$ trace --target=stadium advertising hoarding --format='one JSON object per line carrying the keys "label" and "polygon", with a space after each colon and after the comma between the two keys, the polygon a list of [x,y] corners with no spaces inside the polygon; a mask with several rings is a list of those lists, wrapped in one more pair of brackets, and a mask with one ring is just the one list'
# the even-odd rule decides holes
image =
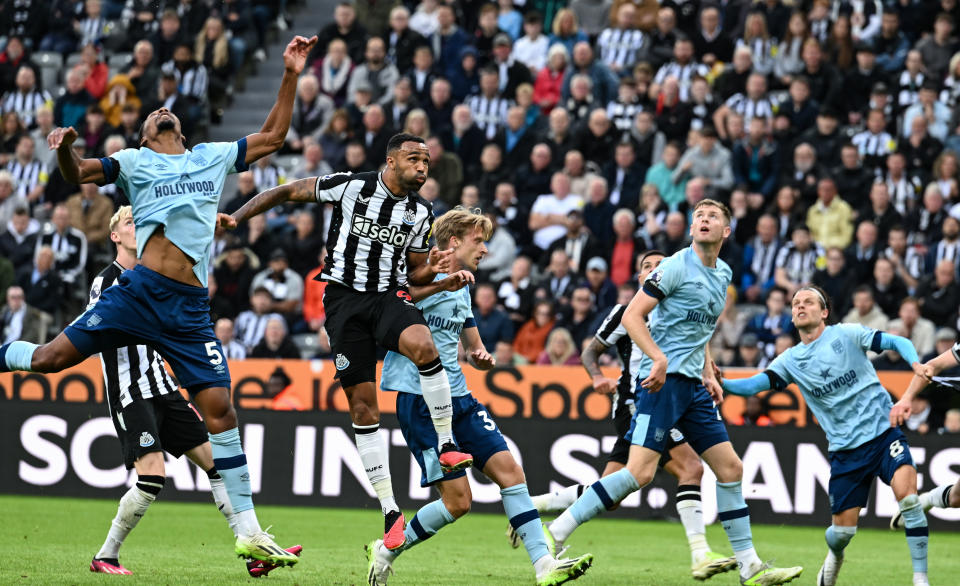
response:
{"label": "stadium advertising hoarding", "polygon": [[[113,426],[103,405],[90,402],[7,401],[0,410],[0,492],[117,499],[136,478],[123,468]],[[379,511],[356,451],[347,415],[328,412],[285,412],[243,409],[240,414],[243,440],[258,503],[307,506],[364,507]],[[731,437],[744,462],[744,493],[756,523],[823,525],[829,522],[830,512],[826,489],[829,475],[825,441],[820,430],[796,428],[730,428]],[[525,470],[531,491],[537,493],[572,484],[595,482],[605,453],[615,440],[608,421],[498,418],[497,422]],[[436,497],[419,485],[419,469],[407,450],[394,415],[384,415],[381,433],[389,443],[393,483],[400,505],[411,510]],[[918,465],[921,489],[954,481],[960,468],[960,449],[941,436],[911,437],[913,456]],[[622,508],[609,515],[645,519],[674,517],[674,480],[660,473],[654,483],[625,500]],[[168,459],[164,499],[196,501],[210,500],[207,477],[185,459]],[[862,519],[862,526],[885,526],[898,507],[890,489],[878,482]],[[501,512],[498,488],[478,473],[469,472],[477,511]],[[704,478],[703,503],[707,522],[716,520],[715,479],[708,470]],[[954,529],[960,510],[932,511],[929,517],[933,529]]]}
{"label": "stadium advertising hoarding", "polygon": [[[463,369],[468,386],[494,417],[570,420],[585,419],[599,421],[608,418],[611,399],[593,392],[590,380],[583,368],[571,366],[518,366],[482,372],[471,368]],[[336,370],[331,360],[245,360],[229,362],[236,404],[241,408],[254,409],[269,408],[270,400],[266,394],[266,384],[271,372],[280,367],[290,378],[298,400],[308,410],[347,411],[347,400],[334,376]],[[18,373],[0,373],[0,399],[35,401],[78,402],[104,402],[104,394],[101,370],[98,359],[90,359],[64,373],[47,375]],[[803,427],[813,423],[814,419],[799,391],[792,385],[785,390],[761,394],[769,404],[771,418],[775,424]],[[898,397],[907,386],[912,372],[880,372],[880,380],[888,390]],[[740,397],[729,397],[720,408],[728,420],[743,414],[744,400]],[[395,412],[395,399],[392,393],[381,393],[380,399],[381,410],[386,413]],[[727,369],[726,375],[734,378],[752,375],[756,371],[744,369]],[[612,378],[619,376],[619,368],[608,368],[603,371]]]}

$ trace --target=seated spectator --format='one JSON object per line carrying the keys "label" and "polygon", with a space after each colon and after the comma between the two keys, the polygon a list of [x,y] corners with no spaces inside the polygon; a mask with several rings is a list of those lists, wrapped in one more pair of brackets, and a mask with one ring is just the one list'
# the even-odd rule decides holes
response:
{"label": "seated spectator", "polygon": [[514,335],[513,326],[507,314],[496,307],[497,298],[494,286],[488,283],[479,283],[474,294],[474,316],[480,336],[485,348],[494,348],[500,341],[512,342]]}
{"label": "seated spectator", "polygon": [[44,315],[42,311],[25,303],[25,291],[19,286],[14,285],[6,288],[6,304],[0,308],[0,343],[7,344],[19,340],[36,344],[42,344],[46,338],[44,324],[51,318]]}
{"label": "seated spectator", "polygon": [[321,230],[317,229],[315,217],[311,211],[304,209],[294,213],[292,220],[294,232],[288,235],[282,248],[290,253],[290,268],[303,278],[308,272],[316,266],[314,254],[323,247],[324,239]]}
{"label": "seated spectator", "polygon": [[490,281],[495,283],[509,277],[512,265],[516,257],[517,245],[516,241],[508,228],[498,223],[498,215],[496,211],[489,210],[483,213],[492,221],[494,230],[486,244],[488,252],[478,264],[477,277],[482,280]]}
{"label": "seated spectator", "polygon": [[746,327],[747,315],[737,309],[737,291],[735,285],[730,285],[727,289],[724,308],[719,317],[714,335],[710,342],[711,354],[717,363],[723,365],[732,365],[737,347]]}
{"label": "seated spectator", "polygon": [[342,167],[345,161],[346,145],[352,140],[353,132],[350,126],[349,113],[343,108],[333,111],[327,128],[319,135],[318,142],[323,150],[326,159],[333,168],[338,169]]}
{"label": "seated spectator", "polygon": [[[851,302],[851,291],[854,284],[863,281],[854,277],[853,273],[848,265],[843,251],[835,247],[826,249],[826,267],[815,272],[813,276],[812,283],[824,289],[832,301],[832,305],[830,318],[839,317],[845,313]],[[872,274],[872,270],[867,275]]]}
{"label": "seated spectator", "polygon": [[[587,202],[583,208],[584,225],[597,240],[602,250],[607,251],[613,246],[614,235],[609,229],[613,224],[613,217],[617,209],[609,200],[607,196],[608,181],[602,177],[595,177],[588,186],[586,193]],[[642,182],[642,173],[636,178]],[[656,199],[659,203],[659,194]]]}
{"label": "seated spectator", "polygon": [[[194,42],[194,61],[206,69],[207,73],[208,87],[207,95],[211,108],[211,118],[213,122],[219,123],[223,110],[227,105],[227,100],[232,91],[232,83],[231,79],[234,73],[234,68],[231,60],[228,37],[225,33],[223,21],[217,17],[208,17],[205,22],[202,30],[197,33]],[[331,103],[330,110],[334,109]]]}
{"label": "seated spectator", "polygon": [[300,165],[293,169],[290,175],[292,179],[300,179],[310,177],[320,177],[332,173],[333,169],[329,163],[324,159],[324,152],[322,147],[313,139],[308,139],[303,142],[303,156]]}
{"label": "seated spectator", "polygon": [[234,339],[234,324],[232,319],[223,317],[217,320],[215,324],[215,335],[221,343],[224,353],[224,357],[228,360],[245,360],[247,353],[243,345],[238,342]]}
{"label": "seated spectator", "polygon": [[534,203],[530,215],[529,226],[533,233],[533,243],[542,250],[547,250],[553,242],[564,235],[567,214],[570,210],[583,208],[584,199],[578,194],[571,194],[569,190],[570,180],[563,172],[556,172],[551,179],[551,193],[540,195]]}
{"label": "seated spectator", "polygon": [[388,104],[393,98],[393,88],[400,75],[396,66],[386,61],[386,49],[383,39],[379,37],[372,37],[367,41],[364,62],[358,65],[352,72],[347,89],[347,96],[353,95],[358,83],[364,81],[370,86],[372,102],[382,105]]}
{"label": "seated spectator", "polygon": [[756,226],[757,234],[747,242],[744,248],[744,259],[743,264],[745,271],[742,284],[746,301],[750,303],[755,303],[769,291],[774,285],[776,262],[781,243],[777,235],[777,220],[772,216],[765,214],[758,219]]}
{"label": "seated spectator", "polygon": [[896,151],[897,145],[895,138],[887,131],[887,119],[883,111],[875,109],[868,112],[866,129],[852,137],[851,141],[856,147],[866,169],[872,172],[883,169],[886,157]]}
{"label": "seated spectator", "polygon": [[52,108],[45,105],[38,108],[36,115],[37,127],[30,134],[34,141],[35,149],[35,157],[45,165],[49,170],[57,166],[57,152],[48,148],[47,142],[47,138],[56,126],[54,122],[54,116]]}
{"label": "seated spectator", "polygon": [[74,69],[80,71],[84,79],[84,86],[94,99],[99,100],[104,96],[107,90],[107,85],[109,74],[109,70],[107,66],[100,58],[100,51],[97,44],[89,43],[84,45],[81,51],[81,60]]}
{"label": "seated spectator", "polygon": [[548,336],[553,329],[556,322],[552,303],[547,300],[540,300],[533,307],[532,317],[521,326],[518,331],[513,343],[513,349],[515,353],[529,363],[535,363],[545,349]]}
{"label": "seated spectator", "polygon": [[731,169],[732,165],[731,152],[717,142],[717,133],[713,127],[705,127],[699,133],[700,137],[696,144],[685,152],[679,162],[677,169],[673,171],[673,183],[678,184],[694,178],[703,181],[707,188],[707,197],[721,197],[733,188],[734,177]]}
{"label": "seated spectator", "polygon": [[538,287],[546,291],[546,297],[554,300],[562,306],[566,305],[575,285],[575,279],[576,275],[571,272],[570,265],[570,259],[564,250],[557,249],[553,251],[548,265]]}
{"label": "seated spectator", "polygon": [[938,434],[943,435],[951,435],[960,434],[960,409],[955,408],[949,410],[945,413],[944,426],[938,429]]}
{"label": "seated spectator", "polygon": [[634,25],[636,8],[632,3],[620,4],[612,16],[613,26],[605,29],[599,34],[596,44],[600,54],[600,60],[616,74],[622,77],[631,71],[638,59],[646,40],[645,34]]}
{"label": "seated spectator", "polygon": [[106,252],[110,231],[110,220],[114,210],[113,200],[99,192],[96,183],[85,183],[80,186],[80,192],[68,198],[64,204],[68,211],[70,225],[84,234],[91,253],[95,251]]}
{"label": "seated spectator", "polygon": [[637,161],[636,148],[632,142],[621,142],[616,145],[613,160],[606,162],[604,166],[604,177],[610,187],[609,203],[619,208],[636,209],[639,203],[640,191],[643,185],[647,168]]}
{"label": "seated spectator", "polygon": [[768,358],[772,358],[774,354],[774,345],[777,337],[784,333],[792,334],[795,330],[791,320],[790,312],[786,309],[787,305],[786,290],[780,287],[774,287],[768,293],[765,301],[766,311],[755,315],[746,326],[746,331],[755,335],[759,346],[763,352]]}
{"label": "seated spectator", "polygon": [[582,348],[584,341],[588,340],[595,332],[596,304],[596,298],[588,286],[576,286],[571,295],[569,305],[560,308],[560,315],[557,324],[558,328],[565,328],[571,335],[576,349]]}
{"label": "seated spectator", "polygon": [[358,137],[366,149],[367,159],[371,161],[383,161],[386,156],[386,147],[393,130],[387,127],[383,109],[379,104],[371,104],[363,114],[362,127],[358,129]]}
{"label": "seated spectator", "polygon": [[740,339],[737,349],[736,357],[733,362],[733,366],[737,367],[754,368],[759,368],[764,355],[761,349],[756,334],[745,333]]}
{"label": "seated spectator", "polygon": [[749,125],[753,118],[759,117],[764,119],[769,126],[773,121],[776,109],[775,105],[769,96],[766,78],[763,74],[755,71],[747,79],[745,91],[736,93],[726,100],[724,104],[719,107],[714,114],[713,121],[716,128],[727,128],[727,117],[731,114],[738,114],[743,117],[745,124]]}
{"label": "seated spectator", "polygon": [[271,312],[270,309],[273,303],[273,296],[267,288],[260,287],[255,289],[250,297],[250,309],[241,312],[237,317],[235,323],[235,338],[246,348],[248,356],[262,339],[268,322],[272,319],[284,319],[279,313]]}
{"label": "seated spectator", "polygon": [[463,166],[461,160],[455,153],[446,151],[440,138],[433,135],[425,141],[430,153],[430,165],[428,175],[437,182],[442,201],[450,208],[456,205],[456,194],[460,192],[463,181]]}
{"label": "seated spectator", "polygon": [[746,185],[750,194],[762,194],[764,198],[770,198],[773,194],[779,174],[779,150],[777,144],[767,138],[767,123],[765,118],[755,117],[751,121],[748,127],[748,136],[736,143],[733,149],[733,167],[735,182],[739,185]]}
{"label": "seated spectator", "polygon": [[791,234],[791,241],[781,248],[777,255],[775,277],[775,283],[786,291],[788,297],[792,299],[794,293],[800,288],[811,282],[818,263],[825,255],[823,248],[812,240],[809,229],[801,223],[793,228]]}
{"label": "seated spectator", "polygon": [[355,140],[353,140],[346,145],[344,165],[345,171],[356,174],[375,170],[375,168],[370,162],[366,155],[366,149],[362,143]]}
{"label": "seated spectator", "polygon": [[[894,350],[887,350],[871,361],[876,371],[911,371],[912,369],[910,364],[906,362],[900,354]],[[911,427],[911,420],[907,421],[907,428],[918,433],[926,433],[926,431],[918,431],[919,424],[923,422],[929,414],[929,402],[924,395],[923,401],[914,406],[915,411],[911,417],[915,424]],[[896,320],[892,320],[888,326],[887,330],[888,334],[906,336],[904,332],[898,325]]]}
{"label": "seated spectator", "polygon": [[590,112],[585,125],[575,132],[572,148],[581,152],[585,160],[600,166],[612,159],[615,147],[619,138],[619,132],[611,122],[605,110],[597,109]]}
{"label": "seated spectator", "polygon": [[873,297],[883,313],[889,316],[895,315],[899,312],[900,302],[909,294],[902,280],[896,275],[893,263],[885,258],[878,258],[874,265],[873,280]]}
{"label": "seated spectator", "polygon": [[671,256],[675,253],[689,244],[689,232],[687,229],[687,222],[686,217],[681,211],[675,211],[667,214],[664,224],[664,229],[655,236],[653,240],[653,247],[663,251],[666,256]]}
{"label": "seated spectator", "polygon": [[66,73],[66,91],[54,102],[54,124],[59,127],[79,127],[81,121],[84,117],[88,107],[95,102],[94,98],[84,86],[82,73],[75,68]]}
{"label": "seated spectator", "polygon": [[520,327],[527,319],[531,312],[531,307],[534,302],[533,298],[535,289],[531,274],[532,261],[527,256],[517,256],[510,267],[509,278],[502,281],[499,285],[497,291],[497,298],[508,314],[516,329]]}
{"label": "seated spectator", "polygon": [[882,255],[878,243],[878,231],[876,225],[868,220],[862,220],[857,227],[855,242],[848,247],[845,252],[847,267],[854,282],[868,282],[872,275],[875,262]]}
{"label": "seated spectator", "polygon": [[577,365],[581,364],[578,349],[569,331],[561,327],[557,327],[550,332],[547,338],[545,349],[537,356],[536,364],[543,365]]}
{"label": "seated spectator", "polygon": [[259,267],[259,261],[251,261],[257,257],[245,249],[239,244],[230,244],[224,251],[222,260],[217,263],[213,273],[218,285],[215,296],[220,299],[226,310],[223,315],[233,318],[249,307],[249,296],[250,286],[256,273],[256,267]]}
{"label": "seated spectator", "polygon": [[879,241],[886,241],[890,228],[903,223],[903,218],[892,205],[888,185],[884,182],[875,182],[870,189],[870,204],[859,211],[858,217],[860,221],[870,221],[876,225],[878,232]]}
{"label": "seated spectator", "polygon": [[267,321],[262,339],[252,350],[250,354],[250,358],[289,359],[299,359],[301,355],[299,350],[287,334],[286,324],[282,318],[272,318]]}
{"label": "seated spectator", "polygon": [[535,202],[538,196],[549,192],[553,174],[552,163],[553,154],[549,146],[542,142],[535,145],[529,155],[527,163],[520,164],[515,174],[517,179],[512,183],[515,187],[516,195],[528,206]]}
{"label": "seated spectator", "polygon": [[26,265],[18,272],[17,283],[25,293],[26,304],[52,315],[57,315],[58,310],[61,309],[63,297],[63,282],[54,266],[55,257],[53,249],[48,244],[37,248],[32,265]]}
{"label": "seated spectator", "polygon": [[[37,236],[40,229],[40,223],[29,215],[27,207],[24,205],[14,209],[11,219],[0,227],[4,228],[0,233],[0,257],[10,260],[13,265],[15,272],[32,262]],[[3,172],[0,170],[0,193],[3,189]]]}
{"label": "seated spectator", "polygon": [[255,161],[257,162],[250,166],[254,181],[259,191],[264,191],[285,183],[286,181],[285,170],[274,162],[272,155],[267,155]]}
{"label": "seated spectator", "polygon": [[[2,128],[0,128],[0,163],[9,160],[9,153],[13,153],[21,135],[26,134],[27,130],[15,111],[3,112],[2,119]],[[0,106],[1,111],[3,106]]]}
{"label": "seated spectator", "polygon": [[774,131],[781,142],[792,141],[804,133],[814,129],[819,109],[819,104],[810,98],[810,81],[806,78],[801,76],[793,78],[789,85],[789,97],[776,108],[776,117],[774,121]]}
{"label": "seated spectator", "polygon": [[55,270],[60,280],[67,286],[84,288],[84,273],[87,257],[87,241],[84,233],[70,225],[70,212],[66,205],[60,204],[54,208],[51,218],[51,222],[37,239],[37,251],[45,247],[50,247],[55,256]]}
{"label": "seated spectator", "polygon": [[[103,109],[97,104],[93,104],[88,107],[83,120],[77,130],[79,137],[83,139],[86,146],[86,158],[96,158],[102,156],[105,152],[104,148],[107,137],[116,131],[107,124]],[[176,114],[176,110],[172,110]]]}
{"label": "seated spectator", "polygon": [[[394,86],[393,99],[383,107],[386,120],[385,124],[388,128],[397,129],[403,129],[411,134],[425,138],[431,136],[429,129],[429,119],[424,110],[417,107],[418,103],[413,94],[412,84],[409,77],[399,77]],[[414,110],[419,110],[419,115],[423,125],[423,129],[413,129],[407,128],[407,118]]]}
{"label": "seated spectator", "polygon": [[566,234],[550,244],[541,258],[540,266],[547,266],[554,250],[565,250],[570,260],[572,273],[585,274],[587,261],[591,258],[601,256],[603,252],[596,239],[586,228],[584,224],[582,211],[578,209],[572,209],[566,215]]}
{"label": "seated spectator", "polygon": [[956,263],[960,256],[960,220],[957,216],[958,214],[955,213],[943,219],[941,227],[941,239],[928,241],[928,251],[925,263],[925,267],[935,267],[941,260],[950,259]]}
{"label": "seated spectator", "polygon": [[[516,39],[511,54],[514,60],[528,67],[534,76],[548,66],[550,44],[547,36],[543,34],[543,16],[535,10],[530,10],[523,17],[523,29],[524,35]],[[538,99],[537,101],[540,106],[544,106]]]}
{"label": "seated spectator", "polygon": [[334,39],[329,42],[325,57],[315,62],[313,66],[314,75],[318,78],[320,91],[332,100],[337,108],[343,107],[347,103],[348,91],[356,65],[348,54],[347,44],[341,39]]}
{"label": "seated spectator", "polygon": [[897,330],[903,332],[901,335],[910,339],[920,356],[924,356],[934,350],[935,342],[935,326],[933,322],[921,316],[919,301],[913,297],[904,297],[899,305],[898,318],[891,321],[888,325],[888,331]]}
{"label": "seated spectator", "polygon": [[35,70],[26,65],[21,65],[16,74],[15,88],[5,94],[0,101],[1,108],[4,113],[15,112],[26,128],[31,129],[35,127],[35,115],[38,108],[44,105],[52,107],[54,102],[50,93],[38,87]]}
{"label": "seated spectator", "polygon": [[[48,169],[42,162],[36,159],[34,140],[29,134],[23,134],[18,141],[14,157],[7,164],[5,168],[11,175],[16,187],[16,194],[27,199],[37,215],[44,217],[48,214],[53,205],[43,199],[45,187],[49,180]],[[37,213],[37,207],[43,207],[42,213]]]}
{"label": "seated spectator", "polygon": [[134,87],[136,94],[145,100],[157,91],[160,71],[158,62],[154,57],[154,49],[152,43],[147,39],[140,39],[134,46],[132,60],[119,71],[127,75]]}
{"label": "seated spectator", "polygon": [[902,119],[903,128],[902,135],[904,139],[910,139],[912,131],[914,118],[923,118],[927,124],[927,133],[932,137],[942,142],[947,140],[949,134],[952,111],[947,105],[937,99],[939,88],[939,82],[936,77],[924,81],[917,96],[918,100],[904,111]]}
{"label": "seated spectator", "polygon": [[755,395],[746,397],[745,408],[742,414],[728,421],[729,424],[737,426],[764,427],[768,427],[774,425],[768,415],[768,409],[760,397]]}
{"label": "seated spectator", "polygon": [[30,203],[25,195],[21,194],[16,188],[17,182],[9,170],[0,170],[0,234],[7,229],[7,224],[13,217],[16,210],[29,207]]}
{"label": "seated spectator", "polygon": [[817,187],[817,200],[807,211],[806,223],[815,242],[823,248],[836,247],[844,250],[850,243],[853,235],[852,221],[854,217],[854,211],[848,203],[837,196],[836,184],[832,178],[825,177],[819,180]]}
{"label": "seated spectator", "polygon": [[594,305],[597,310],[602,311],[612,307],[617,301],[617,288],[608,277],[607,263],[602,257],[596,256],[589,259],[586,263],[585,271],[581,271],[585,274],[585,279],[580,287],[587,287],[593,294],[595,301]]}
{"label": "seated spectator", "polygon": [[678,177],[679,181],[675,182],[674,180],[683,148],[680,143],[670,142],[664,147],[662,159],[647,170],[645,182],[655,185],[664,203],[672,210],[676,210],[678,205],[684,200],[685,194],[686,179],[682,176]]}
{"label": "seated spectator", "polygon": [[291,316],[299,312],[302,303],[304,285],[302,277],[290,268],[287,253],[280,247],[271,253],[268,267],[255,275],[251,284],[251,291],[264,288],[272,295],[269,311]]}
{"label": "seated spectator", "polygon": [[916,296],[920,304],[922,316],[935,324],[943,324],[948,323],[950,317],[957,314],[957,309],[960,305],[960,286],[957,282],[956,275],[957,266],[955,260],[945,259],[936,264],[933,275],[925,275],[920,281],[916,291]]}
{"label": "seated spectator", "polygon": [[209,72],[205,66],[194,58],[194,49],[188,44],[184,43],[177,46],[170,61],[164,63],[161,69],[164,74],[174,74],[178,85],[178,94],[185,98],[189,106],[186,111],[187,118],[194,126],[202,120],[204,113],[204,107],[208,102]]}
{"label": "seated spectator", "polygon": [[647,248],[642,239],[634,236],[636,225],[636,220],[632,211],[628,209],[621,209],[614,212],[611,224],[615,238],[609,251],[610,265],[610,279],[616,287],[632,280],[637,259],[643,251]]}
{"label": "seated spectator", "polygon": [[303,321],[308,331],[319,332],[325,322],[326,317],[323,302],[323,297],[327,282],[316,279],[322,272],[327,252],[326,247],[321,247],[317,258],[318,264],[306,276],[304,280]]}

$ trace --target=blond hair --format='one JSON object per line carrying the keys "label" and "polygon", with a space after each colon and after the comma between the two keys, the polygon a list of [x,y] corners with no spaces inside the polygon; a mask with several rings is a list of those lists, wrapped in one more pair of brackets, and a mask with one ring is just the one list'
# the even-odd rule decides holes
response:
{"label": "blond hair", "polygon": [[433,230],[438,246],[442,249],[446,249],[452,237],[464,238],[478,228],[482,231],[484,240],[488,240],[492,236],[493,228],[492,221],[481,213],[479,208],[468,209],[462,206],[456,206],[455,208],[445,213],[436,220],[433,226]]}
{"label": "blond hair", "polygon": [[711,206],[718,208],[723,214],[726,224],[729,225],[731,221],[731,212],[728,206],[719,201],[707,198],[702,200],[696,204],[693,211],[696,212],[696,210],[702,207]]}
{"label": "blond hair", "polygon": [[132,208],[130,205],[126,205],[119,208],[110,219],[109,228],[110,232],[116,232],[117,228],[124,219],[132,216]]}

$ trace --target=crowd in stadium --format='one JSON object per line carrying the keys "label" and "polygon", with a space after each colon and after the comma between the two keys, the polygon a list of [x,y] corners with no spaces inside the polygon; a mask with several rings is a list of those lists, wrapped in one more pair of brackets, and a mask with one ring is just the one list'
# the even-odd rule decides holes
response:
{"label": "crowd in stadium", "polygon": [[[233,212],[256,193],[293,178],[377,169],[383,162],[388,137],[403,130],[426,138],[431,154],[430,178],[420,191],[438,215],[457,205],[481,207],[497,225],[477,277],[473,311],[485,345],[504,364],[579,364],[579,353],[613,304],[629,302],[636,290],[637,257],[648,248],[671,254],[687,245],[692,206],[708,196],[729,203],[734,230],[720,252],[735,274],[712,346],[719,365],[762,368],[797,340],[788,314],[792,293],[809,282],[830,292],[833,318],[910,337],[925,361],[956,341],[960,298],[960,45],[954,33],[960,17],[957,0],[812,1],[540,0],[485,2],[357,2],[337,4],[330,23],[318,32],[319,40],[299,85],[297,104],[282,156],[258,161],[221,200],[224,211]],[[286,27],[285,3],[250,0],[86,0],[22,1],[2,7],[0,69],[0,289],[6,291],[2,342],[57,330],[83,306],[89,281],[114,255],[107,223],[126,196],[111,185],[76,187],[63,180],[44,138],[56,126],[76,126],[83,157],[105,156],[136,143],[141,116],[164,104],[178,114],[193,144],[229,105],[237,77],[263,54],[270,27]],[[318,281],[330,209],[309,205],[278,208],[233,232],[218,234],[212,251],[211,300],[218,333],[230,358],[325,356],[323,283]],[[921,409],[910,429],[960,431],[960,413]],[[878,370],[911,370],[901,356],[889,351],[874,358]],[[44,319],[10,318],[27,310]]]}

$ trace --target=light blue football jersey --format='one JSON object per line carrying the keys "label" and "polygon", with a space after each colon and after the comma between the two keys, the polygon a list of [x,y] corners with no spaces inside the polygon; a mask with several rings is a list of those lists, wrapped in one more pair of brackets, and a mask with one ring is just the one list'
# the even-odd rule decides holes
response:
{"label": "light blue football jersey", "polygon": [[203,286],[207,286],[209,251],[213,241],[218,207],[226,175],[246,170],[246,137],[236,142],[224,143],[202,143],[180,155],[161,154],[145,147],[121,150],[109,157],[101,159],[107,183],[114,183],[122,189],[131,202],[137,237],[137,257],[141,256],[146,243],[157,228],[163,225],[166,237],[194,261],[194,272]]}
{"label": "light blue football jersey", "polygon": [[[450,385],[452,397],[465,396],[470,394],[458,359],[458,344],[462,330],[466,327],[476,327],[472,309],[471,298],[468,286],[456,291],[444,291],[425,298],[416,304],[422,311],[438,351]],[[381,388],[386,391],[399,391],[417,394],[422,394],[418,367],[402,354],[390,351],[385,357],[382,373]],[[446,274],[438,274],[435,280],[445,278]]]}
{"label": "light blue football jersey", "polygon": [[[653,339],[668,359],[667,373],[674,373],[701,380],[705,356],[704,346],[712,337],[718,317],[724,308],[727,288],[732,277],[732,271],[724,261],[717,259],[715,268],[705,267],[691,246],[687,247],[661,262],[659,266],[649,274],[643,286],[644,291],[659,299],[659,303],[649,314],[648,326]],[[654,362],[644,354],[637,372],[640,381],[647,378]]]}
{"label": "light blue football jersey", "polygon": [[847,450],[861,445],[879,436],[889,428],[889,413],[892,407],[890,395],[882,386],[872,364],[866,356],[879,332],[857,324],[839,324],[826,327],[822,335],[809,344],[798,344],[777,357],[767,368],[786,383],[796,383],[801,391],[827,437],[830,451]]}

